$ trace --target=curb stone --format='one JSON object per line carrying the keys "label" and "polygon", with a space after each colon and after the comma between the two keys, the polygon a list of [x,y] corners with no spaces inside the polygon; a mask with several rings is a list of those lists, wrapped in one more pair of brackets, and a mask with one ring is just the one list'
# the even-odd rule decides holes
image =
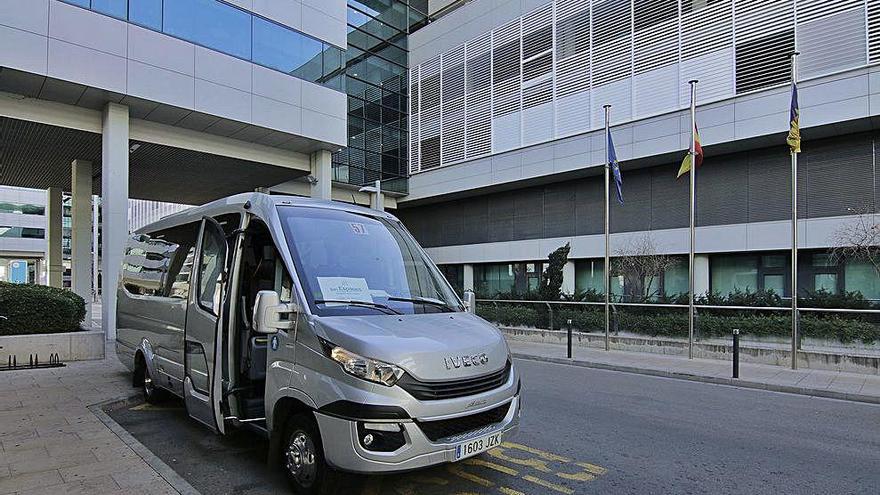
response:
{"label": "curb stone", "polygon": [[197,490],[175,471],[145,446],[136,439],[126,430],[109,416],[103,409],[114,409],[136,404],[140,402],[136,396],[120,399],[113,399],[88,406],[88,409],[126,445],[130,448],[152,468],[174,489],[182,495],[202,495]]}
{"label": "curb stone", "polygon": [[519,353],[512,353],[514,358],[557,364],[562,364],[588,368],[622,372],[699,382],[786,393],[873,404],[880,404],[880,396],[875,396],[840,392],[751,381],[740,379],[696,375],[688,373],[651,369],[563,358],[548,357]]}

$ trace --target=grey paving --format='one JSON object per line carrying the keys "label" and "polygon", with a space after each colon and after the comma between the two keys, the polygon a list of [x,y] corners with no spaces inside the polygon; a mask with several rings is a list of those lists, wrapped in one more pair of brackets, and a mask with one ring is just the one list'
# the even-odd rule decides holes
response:
{"label": "grey paving", "polygon": [[574,347],[572,359],[567,359],[565,346],[553,344],[525,342],[509,339],[509,344],[513,353],[520,357],[558,363],[568,363],[581,366],[706,382],[731,385],[822,397],[880,404],[880,375],[873,375],[810,369],[793,370],[780,366],[740,363],[740,379],[732,379],[732,362],[707,359],[689,359],[679,356]]}
{"label": "grey paving", "polygon": [[130,376],[118,362],[112,348],[108,346],[106,359],[98,361],[76,362],[62,368],[0,372],[0,494],[49,494],[80,493],[97,494],[178,493],[150,466],[89,410],[89,405],[133,394]]}

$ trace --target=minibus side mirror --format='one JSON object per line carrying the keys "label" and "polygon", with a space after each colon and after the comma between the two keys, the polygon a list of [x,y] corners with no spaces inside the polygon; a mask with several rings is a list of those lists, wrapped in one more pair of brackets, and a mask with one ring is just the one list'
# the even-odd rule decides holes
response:
{"label": "minibus side mirror", "polygon": [[267,290],[262,290],[257,293],[254,307],[253,320],[253,328],[255,332],[262,334],[272,334],[276,333],[280,330],[292,330],[295,326],[298,310],[297,305],[292,303],[284,304],[280,302],[279,296],[275,291]]}
{"label": "minibus side mirror", "polygon": [[476,313],[476,297],[474,292],[470,290],[464,291],[464,303],[466,312],[474,314]]}

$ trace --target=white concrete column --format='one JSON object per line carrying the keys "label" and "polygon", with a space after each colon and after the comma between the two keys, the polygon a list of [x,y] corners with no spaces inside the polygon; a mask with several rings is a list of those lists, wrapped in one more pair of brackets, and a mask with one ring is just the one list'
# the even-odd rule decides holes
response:
{"label": "white concrete column", "polygon": [[475,291],[474,282],[474,268],[472,264],[463,264],[463,290]]}
{"label": "white concrete column", "polygon": [[94,290],[94,297],[93,301],[97,301],[99,296],[99,265],[100,261],[99,252],[99,234],[100,218],[99,214],[100,208],[100,196],[94,196],[92,200],[92,247],[93,251],[92,262],[92,286]]}
{"label": "white concrete column", "polygon": [[128,107],[110,102],[103,110],[102,141],[102,274],[103,283],[102,298],[102,322],[107,340],[116,340],[116,315],[117,287],[123,254],[128,233],[129,137],[129,116]]}
{"label": "white concrete column", "polygon": [[710,271],[709,256],[697,254],[694,259],[694,273],[695,277],[694,282],[694,293],[696,297],[706,294],[710,291]]}
{"label": "white concrete column", "polygon": [[90,322],[92,297],[91,288],[92,271],[91,258],[92,250],[91,246],[92,234],[92,163],[84,160],[73,160],[71,167],[71,190],[72,194],[71,213],[71,289],[86,301],[87,317],[86,324]]}
{"label": "white concrete column", "polygon": [[570,260],[566,262],[563,268],[563,280],[561,288],[561,292],[564,294],[572,294],[575,292],[576,282],[575,262]]}
{"label": "white concrete column", "polygon": [[62,222],[63,210],[61,189],[57,187],[50,187],[47,191],[47,202],[46,215],[47,225],[46,234],[47,246],[46,253],[47,275],[47,285],[59,288],[63,286],[63,256],[62,243],[63,235]]}
{"label": "white concrete column", "polygon": [[311,175],[310,182],[311,186],[310,191],[311,198],[331,200],[332,170],[332,155],[330,151],[326,150],[320,150],[311,154],[310,159]]}

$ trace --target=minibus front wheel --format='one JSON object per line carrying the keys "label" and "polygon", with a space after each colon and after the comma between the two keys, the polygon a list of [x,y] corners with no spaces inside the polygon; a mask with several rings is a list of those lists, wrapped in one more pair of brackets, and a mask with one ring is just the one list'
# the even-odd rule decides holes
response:
{"label": "minibus front wheel", "polygon": [[317,424],[311,411],[294,415],[287,420],[281,456],[281,466],[289,481],[294,493],[301,495],[314,495],[336,493],[343,476],[331,468],[325,461],[323,446]]}

